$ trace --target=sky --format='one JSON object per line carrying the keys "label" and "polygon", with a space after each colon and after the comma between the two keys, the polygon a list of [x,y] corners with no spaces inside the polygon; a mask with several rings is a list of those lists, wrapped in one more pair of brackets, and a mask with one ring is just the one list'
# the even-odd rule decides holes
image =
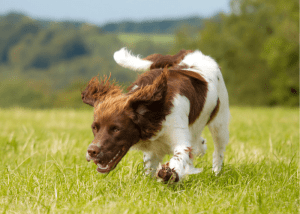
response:
{"label": "sky", "polygon": [[67,20],[88,22],[93,24],[100,25],[107,23],[123,21],[134,21],[157,20],[171,18],[178,18],[195,16],[206,17],[210,17],[221,11],[228,13],[230,10],[230,0],[149,0],[68,0],[0,0],[0,15],[4,15],[10,12],[20,12],[33,18],[38,19],[54,20],[56,21]]}

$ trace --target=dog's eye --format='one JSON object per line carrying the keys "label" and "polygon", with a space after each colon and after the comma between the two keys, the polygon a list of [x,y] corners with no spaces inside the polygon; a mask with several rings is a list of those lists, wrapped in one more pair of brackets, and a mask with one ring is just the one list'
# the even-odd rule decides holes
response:
{"label": "dog's eye", "polygon": [[95,124],[91,124],[93,125],[91,127],[93,131],[97,131],[99,127]]}
{"label": "dog's eye", "polygon": [[119,132],[120,130],[118,127],[114,126],[110,129],[114,132]]}

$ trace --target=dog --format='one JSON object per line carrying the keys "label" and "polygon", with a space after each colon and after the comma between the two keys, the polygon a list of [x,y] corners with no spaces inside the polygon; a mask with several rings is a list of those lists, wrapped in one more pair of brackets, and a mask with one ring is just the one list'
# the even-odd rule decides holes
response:
{"label": "dog", "polygon": [[[143,154],[145,173],[153,175],[164,182],[177,182],[183,179],[185,175],[200,173],[202,169],[193,167],[193,157],[206,154],[206,140],[200,136],[206,124],[212,135],[214,143],[213,164],[212,169],[215,174],[219,174],[223,163],[225,148],[229,140],[229,132],[228,128],[230,115],[229,108],[228,93],[218,64],[211,57],[204,55],[200,50],[182,50],[174,55],[153,54],[144,58],[136,57],[125,47],[114,53],[114,59],[120,66],[137,71],[148,71],[141,74],[129,87],[127,93],[123,93],[121,87],[113,83],[106,77],[100,81],[95,77],[91,79],[81,94],[83,102],[94,107],[94,120],[91,127],[95,138],[88,147],[86,155],[87,162],[91,160],[98,166],[97,171],[101,173],[107,173],[114,169],[130,148],[141,150]],[[167,164],[160,164],[166,154],[174,154]]]}

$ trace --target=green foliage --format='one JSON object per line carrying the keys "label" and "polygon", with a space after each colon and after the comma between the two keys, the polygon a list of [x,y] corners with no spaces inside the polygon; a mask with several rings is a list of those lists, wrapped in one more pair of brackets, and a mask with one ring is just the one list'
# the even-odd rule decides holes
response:
{"label": "green foliage", "polygon": [[28,17],[18,14],[17,14],[11,13],[13,14],[8,14],[5,18],[0,21],[0,33],[1,31],[0,38],[0,63],[6,63],[8,60],[8,53],[11,46],[15,45],[22,39],[26,36],[29,35],[35,35],[39,32],[41,27],[39,23],[35,21]]}
{"label": "green foliage", "polygon": [[91,107],[87,110],[48,110],[0,109],[0,213],[7,213],[254,213],[299,213],[299,177],[297,176],[299,155],[299,109],[283,108],[231,108],[230,141],[226,149],[224,168],[220,176],[214,176],[211,171],[213,147],[212,137],[206,128],[202,136],[207,139],[208,153],[202,157],[195,157],[194,164],[198,167],[204,169],[202,173],[188,176],[181,182],[175,185],[162,184],[143,174],[142,152],[130,151],[110,174],[101,175],[96,170],[96,166],[93,162],[88,163],[85,159],[86,150],[93,137],[90,126],[93,119],[93,111]]}
{"label": "green foliage", "polygon": [[246,105],[284,105],[295,106],[299,105],[299,66],[298,22],[299,17],[298,2],[294,0],[293,1],[253,0],[240,0],[231,2],[232,13],[228,15],[222,14],[216,18],[205,22],[205,27],[199,31],[198,36],[194,37],[187,32],[183,30],[176,34],[176,46],[174,52],[182,48],[199,49],[205,53],[215,58],[220,65],[228,88],[231,104]]}
{"label": "green foliage", "polygon": [[190,17],[192,18],[176,19],[172,19],[153,21],[155,20],[139,22],[128,21],[117,23],[110,23],[103,26],[102,27],[103,30],[107,32],[116,33],[134,33],[151,34],[155,33],[156,34],[174,34],[179,27],[184,26],[189,26],[194,27],[201,28],[203,24],[203,18],[195,17]]}
{"label": "green foliage", "polygon": [[22,68],[27,69],[33,68],[38,69],[48,69],[52,65],[58,62],[63,61],[70,60],[77,57],[90,54],[89,48],[85,42],[80,32],[76,29],[70,29],[66,28],[62,29],[60,25],[56,24],[49,29],[42,30],[37,36],[29,35],[27,36],[16,45],[11,47],[9,56],[9,63],[17,65]]}
{"label": "green foliage", "polygon": [[128,45],[132,45],[138,42],[143,41],[147,41],[155,43],[155,44],[158,43],[162,45],[171,44],[172,46],[175,41],[175,38],[173,34],[150,34],[132,33],[120,33],[119,32],[118,37],[124,44]]}

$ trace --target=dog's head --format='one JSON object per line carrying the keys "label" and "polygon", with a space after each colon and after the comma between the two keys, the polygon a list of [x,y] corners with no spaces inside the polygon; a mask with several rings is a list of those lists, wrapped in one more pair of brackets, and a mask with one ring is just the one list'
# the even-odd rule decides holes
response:
{"label": "dog's head", "polygon": [[92,124],[92,130],[94,139],[87,149],[86,159],[89,161],[92,160],[98,166],[97,171],[105,174],[115,168],[128,151],[132,145],[136,144],[140,139],[144,140],[148,139],[156,133],[161,127],[161,123],[165,117],[166,112],[164,110],[167,88],[167,71],[164,71],[151,85],[147,85],[126,94],[123,94],[119,86],[109,83],[109,79],[106,78],[100,82],[95,78],[91,79],[84,91],[81,94],[83,102],[94,107],[94,120]]}

